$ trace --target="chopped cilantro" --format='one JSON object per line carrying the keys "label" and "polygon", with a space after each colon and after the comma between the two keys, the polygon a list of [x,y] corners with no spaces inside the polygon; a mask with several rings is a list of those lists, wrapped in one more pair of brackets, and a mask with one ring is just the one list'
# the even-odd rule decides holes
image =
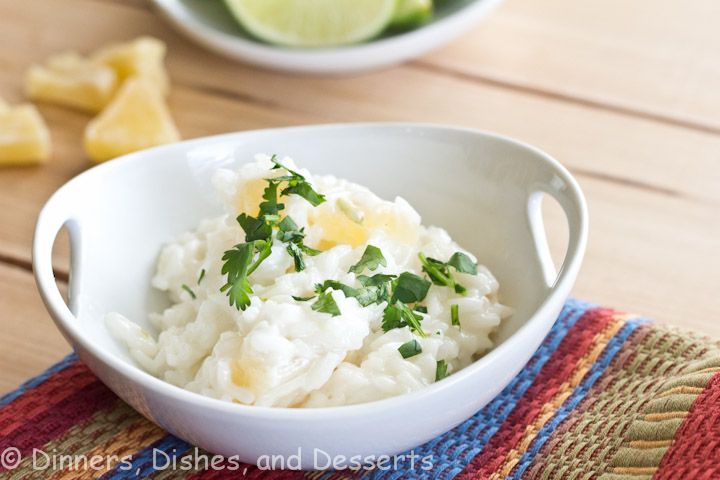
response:
{"label": "chopped cilantro", "polygon": [[380,249],[372,245],[368,245],[365,250],[360,260],[350,268],[349,272],[360,273],[365,269],[372,271],[376,270],[380,266],[386,266],[387,262]]}
{"label": "chopped cilantro", "polygon": [[393,300],[398,300],[404,303],[413,303],[421,301],[426,297],[431,284],[431,282],[421,277],[410,272],[403,272],[395,281],[393,296]]}
{"label": "chopped cilantro", "polygon": [[398,350],[404,359],[412,357],[421,353],[422,349],[420,344],[415,338],[401,345]]}
{"label": "chopped cilantro", "polygon": [[418,254],[423,266],[423,271],[427,273],[433,284],[453,288],[456,293],[465,294],[467,289],[463,286],[455,281],[450,270],[451,266],[458,271],[466,273],[471,273],[473,266],[476,273],[476,265],[464,254],[457,252],[451,257],[452,265],[450,262],[446,263],[433,258],[427,257],[422,253]]}
{"label": "chopped cilantro", "polygon": [[325,196],[316,192],[310,183],[300,174],[286,167],[279,162],[274,154],[271,159],[274,165],[273,169],[283,169],[287,171],[288,175],[273,178],[270,181],[275,183],[286,182],[287,186],[279,193],[282,195],[289,195],[294,194],[300,196],[309,202],[312,206],[318,206],[325,201]]}
{"label": "chopped cilantro", "polygon": [[308,301],[315,298],[316,296],[317,295],[313,295],[304,297],[296,296],[292,296],[293,299],[300,302]]}
{"label": "chopped cilantro", "polygon": [[185,284],[183,284],[182,283],[181,288],[189,294],[193,300],[197,298],[196,294],[194,292],[190,287]]}
{"label": "chopped cilantro", "polygon": [[[271,243],[267,241],[259,240],[255,241],[236,245],[234,248],[225,252],[222,258],[224,263],[220,273],[227,275],[227,283],[221,288],[221,292],[227,292],[231,304],[242,310],[244,310],[250,303],[250,296],[253,292],[249,282],[248,277],[271,252]],[[257,258],[254,257],[257,252]]]}
{"label": "chopped cilantro", "polygon": [[202,269],[199,275],[197,282],[198,285],[200,285],[200,284],[204,278],[206,274],[206,270],[204,269]]}
{"label": "chopped cilantro", "polygon": [[421,305],[415,305],[415,306],[413,309],[415,312],[427,314],[428,312],[427,306]]}
{"label": "chopped cilantro", "polygon": [[435,381],[439,381],[448,376],[447,370],[448,366],[446,361],[444,360],[438,360],[436,364],[436,366]]}
{"label": "chopped cilantro", "polygon": [[333,316],[337,316],[341,314],[339,308],[330,292],[324,292],[318,295],[318,299],[312,304],[311,308],[316,311],[323,313],[327,313]]}
{"label": "chopped cilantro", "polygon": [[246,242],[251,242],[257,240],[267,240],[271,238],[272,234],[272,227],[261,218],[256,218],[243,213],[242,213],[237,217],[237,221],[240,225],[246,234],[245,239]]}
{"label": "chopped cilantro", "polygon": [[419,335],[425,338],[426,334],[422,329],[420,323],[422,319],[422,316],[414,312],[406,305],[399,301],[385,308],[382,321],[382,327],[385,332],[389,331],[395,328],[401,328],[407,326]]}
{"label": "chopped cilantro", "polygon": [[459,272],[465,273],[473,275],[477,275],[477,263],[472,260],[469,256],[461,252],[455,252],[448,261],[446,264],[454,268]]}
{"label": "chopped cilantro", "polygon": [[355,288],[334,280],[326,280],[321,284],[317,284],[315,288],[316,292],[320,293],[325,291],[329,288],[335,290],[343,291],[344,295],[349,298],[351,297],[356,299],[361,306],[365,307],[374,303],[380,303],[385,300],[381,298],[382,292],[379,286],[370,286],[359,288]]}
{"label": "chopped cilantro", "polygon": [[457,326],[460,327],[459,310],[459,305],[457,304],[452,304],[451,307],[451,322],[453,326]]}

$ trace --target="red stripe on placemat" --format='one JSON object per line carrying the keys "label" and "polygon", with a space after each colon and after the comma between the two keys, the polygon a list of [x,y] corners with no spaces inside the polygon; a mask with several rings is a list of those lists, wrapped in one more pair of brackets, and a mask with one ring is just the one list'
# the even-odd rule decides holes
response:
{"label": "red stripe on placemat", "polygon": [[607,327],[616,311],[598,308],[589,310],[578,320],[543,367],[534,381],[518,402],[516,406],[484,448],[465,468],[455,479],[462,480],[488,477],[503,463],[508,452],[515,448],[521,439],[527,426],[531,424],[540,412],[542,407],[557,394],[561,385],[568,380],[575,368],[578,361],[586,355],[595,337]]}
{"label": "red stripe on placemat", "polygon": [[89,371],[85,365],[77,361],[61,371],[50,376],[46,381],[27,391],[10,403],[0,409],[0,439],[4,438],[20,425],[26,422],[29,417],[33,417],[53,408],[56,403],[74,394],[76,390],[97,381],[96,377]]}
{"label": "red stripe on placemat", "polygon": [[694,402],[689,413],[676,433],[672,444],[662,459],[653,479],[662,480],[688,479],[699,480],[716,480],[720,463],[720,373],[713,376],[705,389]]}
{"label": "red stripe on placemat", "polygon": [[[33,417],[27,416],[23,412],[18,418],[22,423],[14,422],[15,428],[7,434],[0,437],[0,452],[9,447],[18,448],[24,456],[34,448],[39,448],[51,440],[59,438],[70,428],[85,421],[99,410],[114,407],[120,400],[112,392],[94,377],[95,381],[76,390],[71,394],[54,403],[49,402],[45,409],[37,413]],[[24,395],[31,396],[37,393],[34,389]],[[1,414],[5,416],[6,412],[2,410]],[[58,377],[63,374],[59,372]]]}

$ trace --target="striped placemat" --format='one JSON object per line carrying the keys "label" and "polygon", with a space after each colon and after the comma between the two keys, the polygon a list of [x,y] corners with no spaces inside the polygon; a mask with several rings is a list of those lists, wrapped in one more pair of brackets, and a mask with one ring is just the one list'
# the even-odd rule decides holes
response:
{"label": "striped placemat", "polygon": [[25,479],[139,478],[170,479],[270,478],[477,479],[587,479],[616,480],[671,479],[720,479],[720,343],[622,313],[570,300],[547,338],[523,370],[488,406],[454,429],[413,450],[413,462],[408,454],[373,470],[332,472],[269,471],[262,467],[239,464],[228,458],[211,466],[212,456],[173,436],[141,417],[111,392],[73,355],[0,399],[0,478]]}

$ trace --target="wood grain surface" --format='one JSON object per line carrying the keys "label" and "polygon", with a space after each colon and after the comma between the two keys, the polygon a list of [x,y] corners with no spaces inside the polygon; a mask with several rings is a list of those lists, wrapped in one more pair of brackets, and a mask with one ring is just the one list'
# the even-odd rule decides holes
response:
{"label": "wood grain surface", "polygon": [[[28,66],[62,50],[90,51],[106,43],[151,34],[168,42],[168,65],[173,85],[169,104],[184,138],[248,129],[314,123],[365,121],[412,121],[446,123],[493,131],[522,139],[551,153],[573,172],[587,195],[591,217],[590,241],[585,263],[573,294],[577,297],[720,337],[720,87],[720,1],[634,0],[546,1],[508,0],[470,33],[427,56],[387,70],[350,76],[317,77],[269,72],[229,61],[202,50],[170,30],[143,0],[0,0],[0,96],[13,103],[23,101],[23,78]],[[82,132],[89,116],[42,103],[38,106],[50,127],[54,151],[50,163],[41,167],[0,169],[0,391],[11,389],[69,351],[44,309],[32,281],[30,245],[36,214],[49,195],[67,180],[90,166],[81,149]],[[556,209],[548,208],[547,222],[555,256],[562,256],[562,218]],[[66,244],[61,238],[55,261],[59,278],[68,277]]]}

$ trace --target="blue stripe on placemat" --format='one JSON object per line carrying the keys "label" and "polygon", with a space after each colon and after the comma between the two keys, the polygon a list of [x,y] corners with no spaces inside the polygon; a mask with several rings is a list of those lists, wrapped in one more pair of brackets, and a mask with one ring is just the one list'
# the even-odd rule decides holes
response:
{"label": "blue stripe on placemat", "polygon": [[630,319],[608,343],[599,357],[585,376],[582,381],[569,397],[537,434],[527,451],[523,455],[508,479],[522,480],[522,475],[530,465],[533,459],[547,441],[558,426],[578,405],[585,397],[596,381],[605,371],[632,333],[642,324],[648,321],[643,319]]}
{"label": "blue stripe on placemat", "polygon": [[[452,479],[480,452],[515,407],[517,402],[533,382],[537,375],[570,330],[586,311],[597,306],[578,300],[568,299],[551,331],[528,363],[503,391],[475,415],[448,432],[412,450],[420,459],[428,455],[433,457],[433,468],[428,471],[422,470],[416,465],[412,478],[420,480]],[[362,477],[374,480],[393,480],[411,472],[403,470],[394,471],[373,470]]]}
{"label": "blue stripe on placemat", "polygon": [[28,380],[15,390],[7,393],[0,398],[0,407],[5,406],[29,390],[36,387],[41,384],[51,376],[56,373],[61,371],[69,366],[78,359],[77,354],[74,351],[59,362],[50,367],[39,375]]}

